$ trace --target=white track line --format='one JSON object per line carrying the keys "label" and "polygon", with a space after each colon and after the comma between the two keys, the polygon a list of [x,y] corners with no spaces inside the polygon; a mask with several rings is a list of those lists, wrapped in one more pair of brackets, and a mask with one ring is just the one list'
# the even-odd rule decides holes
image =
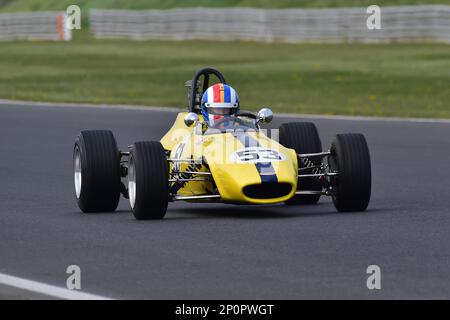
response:
{"label": "white track line", "polygon": [[0,273],[0,284],[28,291],[35,293],[43,294],[43,295],[62,299],[73,300],[112,300],[109,298],[105,297],[73,290],[69,290],[64,288],[54,286],[34,281],[12,276]]}
{"label": "white track line", "polygon": [[[186,108],[151,106],[121,105],[99,104],[77,103],[70,103],[38,102],[0,99],[0,106],[27,106],[50,107],[86,108],[116,109],[123,110],[159,111],[166,112],[177,112],[186,111]],[[422,118],[412,118],[390,117],[351,116],[339,115],[302,114],[283,113],[276,113],[277,117],[296,118],[314,119],[337,120],[362,121],[373,121],[396,122],[430,123],[437,123],[450,124],[450,119]]]}

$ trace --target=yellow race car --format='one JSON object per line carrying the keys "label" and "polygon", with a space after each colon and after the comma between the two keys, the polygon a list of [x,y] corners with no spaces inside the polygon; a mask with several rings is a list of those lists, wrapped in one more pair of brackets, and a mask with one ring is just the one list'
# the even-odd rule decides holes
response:
{"label": "yellow race car", "polygon": [[187,82],[189,105],[189,111],[179,113],[172,127],[159,142],[155,141],[134,142],[127,152],[119,151],[112,132],[103,130],[82,131],[76,138],[73,155],[75,192],[78,205],[83,212],[110,212],[117,208],[121,194],[128,199],[136,219],[160,219],[165,216],[169,202],[182,200],[192,202],[218,202],[238,204],[262,204],[285,203],[289,205],[316,204],[322,195],[331,196],[338,211],[364,211],[369,203],[371,191],[371,167],[369,151],[365,138],[360,134],[340,134],[336,136],[329,150],[323,152],[317,129],[313,123],[301,122],[283,124],[279,129],[265,130],[260,127],[273,119],[272,110],[263,107],[256,115],[250,112],[240,112],[220,120],[212,126],[207,126],[200,110],[201,95],[208,89],[211,76],[215,76],[219,83],[226,84],[224,77],[219,71],[211,68],[205,68],[196,72],[192,80]]}

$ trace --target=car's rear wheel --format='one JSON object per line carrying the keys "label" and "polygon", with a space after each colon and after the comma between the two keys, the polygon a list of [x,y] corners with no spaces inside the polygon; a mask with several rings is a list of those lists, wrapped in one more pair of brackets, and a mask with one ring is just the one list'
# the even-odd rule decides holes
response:
{"label": "car's rear wheel", "polygon": [[[316,127],[313,123],[305,122],[299,122],[297,123],[288,123],[281,126],[279,130],[279,142],[284,146],[295,150],[297,154],[314,153],[322,152],[322,147],[320,138]],[[297,188],[298,191],[322,191],[322,183],[315,178],[299,178]],[[316,204],[320,198],[320,194],[315,195],[296,195],[284,203],[289,205],[308,204]],[[315,169],[307,169],[308,167],[320,165],[322,160],[319,156],[314,158],[302,159],[299,163],[299,168],[302,174],[312,174]]]}
{"label": "car's rear wheel", "polygon": [[332,180],[333,194],[332,198],[335,206],[339,212],[357,211],[363,211],[367,209],[370,200],[371,192],[371,163],[369,149],[365,137],[360,134],[338,134],[333,141],[330,149],[331,153],[329,160],[330,170],[338,172],[338,176]]}
{"label": "car's rear wheel", "polygon": [[137,220],[160,219],[164,217],[168,207],[169,187],[169,170],[166,155],[161,143],[157,142],[136,142],[131,146],[130,151],[128,174],[128,192],[130,204],[134,215]]}
{"label": "car's rear wheel", "polygon": [[75,192],[79,208],[85,213],[104,212],[112,212],[117,208],[120,198],[120,155],[116,141],[111,131],[101,130],[91,130],[87,131],[82,131],[76,138],[73,155],[74,175]]}

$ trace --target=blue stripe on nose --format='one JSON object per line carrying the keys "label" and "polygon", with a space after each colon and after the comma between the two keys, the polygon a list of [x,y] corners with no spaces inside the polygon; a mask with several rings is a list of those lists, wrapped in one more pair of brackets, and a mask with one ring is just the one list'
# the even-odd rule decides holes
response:
{"label": "blue stripe on nose", "polygon": [[[275,170],[271,162],[263,163],[258,162],[254,164],[260,176],[262,183],[277,183],[278,179],[276,175]],[[261,147],[258,141],[246,133],[244,132],[238,132],[233,135],[244,145],[245,148],[254,147]]]}

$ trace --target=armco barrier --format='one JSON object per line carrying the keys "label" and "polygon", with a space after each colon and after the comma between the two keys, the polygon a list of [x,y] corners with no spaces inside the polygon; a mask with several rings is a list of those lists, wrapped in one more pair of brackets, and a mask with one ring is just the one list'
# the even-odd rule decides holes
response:
{"label": "armco barrier", "polygon": [[71,39],[71,31],[67,26],[67,18],[65,12],[58,12],[41,12],[19,13],[0,13],[0,40],[33,40],[37,39],[42,40],[62,40],[66,41]]}
{"label": "armco barrier", "polygon": [[416,6],[381,7],[381,30],[368,30],[366,22],[369,15],[364,8],[304,9],[211,8],[196,8],[161,10],[90,10],[89,15],[92,34],[97,38],[129,38],[138,40],[153,39],[166,39],[181,40],[194,39],[227,40],[277,41],[286,42],[368,42],[427,41],[450,42],[450,5],[420,5]]}

